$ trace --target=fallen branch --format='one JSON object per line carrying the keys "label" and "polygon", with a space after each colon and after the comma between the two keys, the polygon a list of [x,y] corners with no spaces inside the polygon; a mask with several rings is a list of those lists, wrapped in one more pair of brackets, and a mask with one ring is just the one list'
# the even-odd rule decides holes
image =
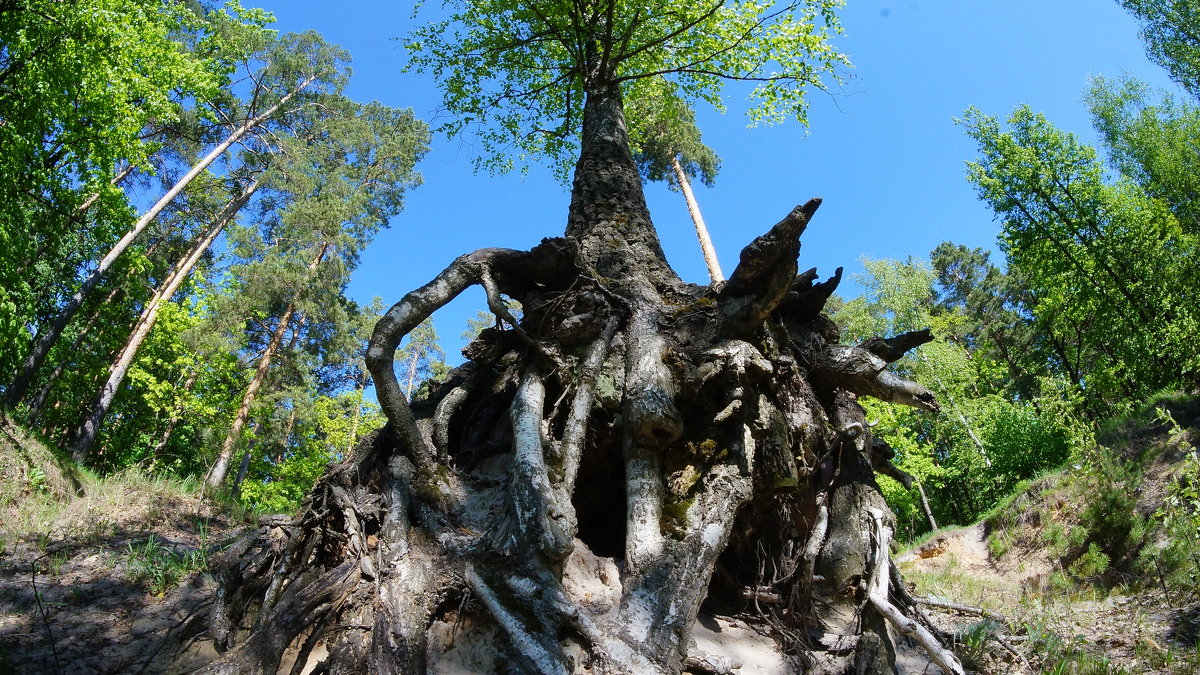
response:
{"label": "fallen branch", "polygon": [[992,634],[990,637],[1003,647],[1007,651],[1011,654],[1025,667],[1028,672],[1036,672],[1033,667],[1024,656],[1011,645],[1005,637],[997,634]]}
{"label": "fallen branch", "polygon": [[868,587],[868,596],[873,606],[903,634],[912,638],[925,650],[932,660],[946,672],[961,675],[965,673],[963,667],[953,653],[941,646],[933,635],[918,622],[903,615],[888,599],[888,548],[891,536],[890,529],[884,524],[882,512],[877,509],[869,509],[876,538],[873,566]]}
{"label": "fallen branch", "polygon": [[1010,620],[1002,615],[981,608],[928,597],[912,596],[914,600],[924,605],[982,617],[1009,625],[1012,624]]}

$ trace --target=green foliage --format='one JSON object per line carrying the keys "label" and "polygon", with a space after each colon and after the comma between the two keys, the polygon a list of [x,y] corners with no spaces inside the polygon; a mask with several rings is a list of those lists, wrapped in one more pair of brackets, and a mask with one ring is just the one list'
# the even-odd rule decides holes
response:
{"label": "green foliage", "polygon": [[260,512],[280,513],[295,511],[330,463],[341,459],[367,431],[381,427],[385,420],[377,404],[365,400],[361,389],[334,396],[319,396],[311,407],[297,413],[304,419],[294,418],[286,437],[279,433],[261,433],[249,451],[253,457],[247,479],[240,486],[240,501]]}
{"label": "green foliage", "polygon": [[675,190],[681,189],[675,171],[676,163],[690,181],[700,178],[705,185],[712,186],[720,166],[720,159],[714,151],[702,142],[700,129],[695,125],[695,112],[674,93],[672,84],[664,79],[647,84],[652,94],[626,102],[631,148],[643,176],[650,181],[666,181]]}
{"label": "green foliage", "polygon": [[1087,549],[1071,564],[1069,571],[1072,576],[1082,581],[1095,580],[1108,570],[1110,562],[1109,556],[1102,552],[1096,542],[1090,542]]}
{"label": "green foliage", "polygon": [[1093,655],[1086,651],[1087,640],[1085,635],[1064,636],[1042,623],[1029,623],[1025,627],[1028,638],[1029,650],[1040,663],[1041,672],[1050,675],[1123,675],[1129,671],[1113,667],[1107,658]]}
{"label": "green foliage", "polygon": [[197,294],[186,304],[169,303],[163,307],[157,323],[139,352],[98,441],[98,468],[110,471],[139,463],[152,471],[165,471],[178,476],[202,474],[211,459],[216,438],[213,428],[230,419],[237,404],[236,393],[245,381],[235,356],[210,343],[204,335],[210,317],[209,298]]}
{"label": "green foliage", "polygon": [[1146,45],[1147,53],[1151,60],[1166,69],[1173,79],[1194,95],[1200,96],[1200,43],[1196,38],[1196,26],[1200,25],[1200,8],[1192,0],[1118,0],[1118,2],[1142,22],[1141,36]]}
{"label": "green foliage", "polygon": [[789,3],[706,3],[593,0],[582,2],[524,2],[520,0],[448,1],[451,16],[414,31],[407,39],[411,69],[435,76],[443,90],[443,103],[452,118],[439,129],[451,135],[472,134],[483,149],[476,167],[501,172],[531,160],[547,159],[564,178],[578,155],[577,133],[581,126],[585,94],[619,83],[627,101],[653,98],[666,80],[676,96],[689,105],[698,100],[723,108],[722,87],[728,81],[752,82],[750,118],[756,123],[777,123],[789,118],[804,122],[807,117],[807,87],[824,87],[826,78],[836,79],[848,60],[828,43],[840,29],[835,14],[841,0],[801,0]]}
{"label": "green foliage", "polygon": [[1094,148],[1081,144],[1074,135],[1062,132],[1027,107],[1020,107],[1009,117],[1006,131],[997,119],[971,109],[963,120],[968,134],[979,143],[981,158],[969,164],[969,179],[1003,222],[1000,243],[1008,258],[1010,272],[1023,282],[1036,301],[1029,304],[1041,331],[1056,337],[1058,356],[1074,383],[1107,414],[1163,386],[1195,381],[1200,370],[1200,349],[1193,338],[1200,328],[1200,314],[1187,299],[1195,285],[1200,248],[1197,238],[1186,234],[1171,211],[1127,178],[1108,183]]}
{"label": "green foliage", "polygon": [[1140,563],[1158,577],[1163,588],[1173,595],[1176,602],[1182,604],[1195,601],[1200,593],[1200,505],[1200,456],[1195,448],[1185,440],[1186,434],[1176,426],[1175,436],[1186,454],[1183,462],[1173,477],[1162,504],[1153,514],[1154,524],[1160,534],[1160,540],[1157,545],[1146,548],[1142,553]]}
{"label": "green foliage", "polygon": [[1095,127],[1102,137],[1114,168],[1137,183],[1147,194],[1163,201],[1172,211],[1185,231],[1192,235],[1200,234],[1200,155],[1194,151],[1195,139],[1200,138],[1200,108],[1178,100],[1169,93],[1163,94],[1156,103],[1151,98],[1155,95],[1147,85],[1126,76],[1116,81],[1100,78],[1093,80],[1085,98]]}
{"label": "green foliage", "polygon": [[969,626],[958,633],[954,651],[962,661],[964,666],[974,671],[979,670],[986,664],[988,653],[988,641],[1004,630],[1004,626],[992,619],[986,618]]}
{"label": "green foliage", "polygon": [[[864,399],[868,418],[879,422],[876,432],[896,451],[895,464],[922,483],[939,525],[971,523],[996,505],[1017,483],[1063,464],[1080,437],[1064,404],[1054,399],[1021,400],[1004,386],[1009,370],[1005,361],[997,359],[992,336],[964,312],[963,302],[941,302],[934,288],[935,272],[928,263],[911,259],[905,261],[863,260],[867,273],[857,280],[867,293],[844,303],[834,317],[843,328],[843,337],[854,343],[874,335],[888,335],[931,327],[936,338],[891,366],[903,374],[930,387],[944,408],[940,415],[932,415],[906,407]],[[908,491],[891,479],[879,477],[882,492],[897,515],[898,531],[910,539],[927,530],[927,521],[915,490]]]}
{"label": "green foliage", "polygon": [[181,4],[152,0],[87,0],[67,3],[50,0],[29,0],[0,13],[0,208],[0,342],[7,346],[0,354],[0,376],[7,378],[29,343],[28,327],[41,321],[83,268],[132,223],[130,200],[113,181],[123,166],[146,168],[159,144],[145,133],[148,127],[168,125],[179,119],[183,99],[212,97],[223,80],[226,64],[187,49],[183,40],[204,40],[207,24]]}

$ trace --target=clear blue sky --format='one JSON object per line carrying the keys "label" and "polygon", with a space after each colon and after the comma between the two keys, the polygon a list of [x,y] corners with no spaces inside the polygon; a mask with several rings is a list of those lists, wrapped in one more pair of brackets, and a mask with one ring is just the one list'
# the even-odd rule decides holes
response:
{"label": "clear blue sky", "polygon": [[[953,120],[971,105],[1001,117],[1027,103],[1064,129],[1095,139],[1081,98],[1090,76],[1128,73],[1162,87],[1171,86],[1164,73],[1146,60],[1135,22],[1113,0],[850,1],[841,15],[845,33],[836,43],[855,65],[849,81],[836,95],[814,93],[808,131],[796,124],[747,130],[740,100],[730,100],[728,115],[698,111],[705,141],[723,157],[722,169],[713,188],[697,187],[697,196],[726,274],[732,271],[741,248],[798,204],[816,195],[826,200],[802,240],[801,269],[815,265],[824,277],[843,265],[850,275],[861,270],[859,257],[925,257],[942,240],[993,248],[999,226],[966,181],[964,163],[975,156],[975,147]],[[542,168],[533,168],[527,177],[474,175],[471,162],[475,153],[467,142],[437,138],[420,168],[426,184],[408,194],[406,209],[366,252],[350,286],[350,296],[365,302],[378,295],[389,305],[433,277],[459,254],[483,247],[527,248],[564,230],[569,193]],[[435,121],[441,96],[432,80],[401,72],[406,58],[397,40],[415,25],[411,3],[374,0],[247,2],[274,12],[280,31],[316,30],[354,55],[350,97],[410,108],[427,121]],[[659,183],[646,186],[650,208],[671,264],[685,280],[705,284],[707,275],[682,198]],[[457,362],[465,321],[484,305],[481,293],[471,293],[435,314],[435,322],[451,362]],[[844,282],[840,292],[849,298],[859,293],[853,283]]]}

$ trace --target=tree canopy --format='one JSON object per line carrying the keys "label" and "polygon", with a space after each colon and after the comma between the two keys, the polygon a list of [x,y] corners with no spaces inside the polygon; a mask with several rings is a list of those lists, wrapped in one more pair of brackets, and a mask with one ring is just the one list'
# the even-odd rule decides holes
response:
{"label": "tree canopy", "polygon": [[837,81],[848,60],[830,44],[830,38],[841,30],[835,14],[842,0],[801,0],[781,3],[671,2],[588,0],[581,2],[526,2],[510,0],[448,1],[451,16],[416,30],[407,39],[412,69],[433,75],[442,86],[444,106],[452,118],[439,128],[450,135],[469,134],[479,141],[481,154],[476,167],[500,172],[530,160],[549,160],[564,178],[577,156],[585,93],[618,84],[628,99],[635,100],[654,95],[652,89],[668,84],[671,95],[691,105],[700,100],[724,109],[723,85],[733,80],[752,84],[750,118],[756,123],[777,123],[789,118],[805,122],[808,110],[807,87],[824,88]]}

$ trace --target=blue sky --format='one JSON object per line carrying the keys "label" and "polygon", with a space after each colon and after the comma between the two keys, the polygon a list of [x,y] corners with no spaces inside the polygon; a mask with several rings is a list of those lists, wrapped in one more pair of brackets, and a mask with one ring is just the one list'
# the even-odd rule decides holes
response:
{"label": "blue sky", "polygon": [[[722,156],[722,169],[713,188],[696,185],[697,196],[726,274],[732,271],[741,248],[797,205],[816,195],[825,201],[802,241],[801,270],[815,265],[824,277],[843,265],[849,274],[861,271],[859,257],[925,257],[942,240],[993,248],[999,226],[965,180],[965,162],[975,157],[975,147],[953,120],[971,105],[1001,117],[1027,103],[1059,126],[1089,140],[1095,139],[1081,98],[1090,76],[1131,74],[1160,87],[1171,86],[1164,73],[1146,60],[1135,22],[1113,0],[954,0],[882,2],[850,0],[841,15],[845,34],[836,43],[855,64],[848,82],[835,94],[813,93],[808,130],[795,123],[747,130],[743,101],[733,99],[725,116],[701,108],[697,116],[706,142]],[[408,195],[406,208],[366,252],[348,290],[363,303],[378,295],[389,305],[436,275],[458,255],[483,247],[529,248],[545,237],[563,233],[570,194],[547,170],[535,166],[526,177],[474,175],[470,142],[438,138],[420,167],[426,183]],[[402,71],[406,56],[396,39],[416,25],[411,2],[284,0],[254,3],[274,13],[281,31],[317,30],[352,53],[354,74],[347,94],[356,99],[412,108],[420,118],[435,122],[441,94],[430,79]],[[647,199],[670,263],[685,280],[705,284],[707,275],[682,198],[661,184],[647,185]],[[434,320],[451,361],[457,362],[465,321],[484,305],[481,293],[469,293],[437,313]],[[848,280],[840,290],[845,297],[857,295],[858,288]]]}

